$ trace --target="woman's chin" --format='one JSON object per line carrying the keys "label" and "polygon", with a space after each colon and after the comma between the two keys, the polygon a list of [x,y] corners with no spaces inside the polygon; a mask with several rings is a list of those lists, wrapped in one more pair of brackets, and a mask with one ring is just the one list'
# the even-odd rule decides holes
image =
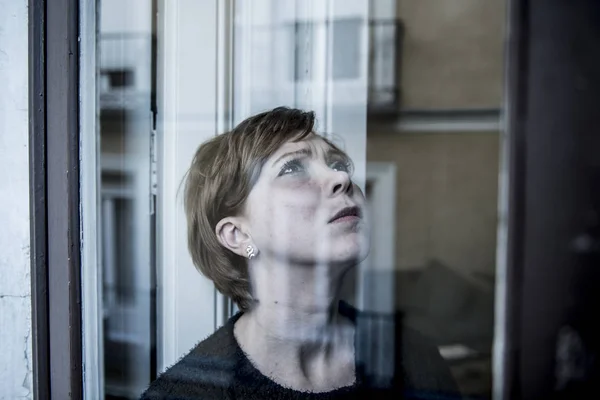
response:
{"label": "woman's chin", "polygon": [[343,248],[331,255],[331,264],[342,265],[348,265],[352,266],[357,265],[366,259],[368,255],[370,250],[370,246],[368,242],[359,242],[357,243],[353,243],[350,245]]}
{"label": "woman's chin", "polygon": [[357,264],[365,260],[370,252],[371,245],[369,236],[362,234],[357,234],[352,237],[348,238],[349,240],[345,243],[343,247],[345,248],[343,254],[346,258],[353,260]]}

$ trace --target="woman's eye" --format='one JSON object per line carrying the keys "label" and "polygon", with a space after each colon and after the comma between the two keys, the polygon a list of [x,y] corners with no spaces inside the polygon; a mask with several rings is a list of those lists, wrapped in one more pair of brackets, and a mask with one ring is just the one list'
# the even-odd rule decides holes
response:
{"label": "woman's eye", "polygon": [[283,166],[278,175],[279,176],[297,173],[303,171],[303,167],[302,163],[298,160],[293,160],[286,162]]}
{"label": "woman's eye", "polygon": [[351,174],[352,170],[352,166],[350,162],[346,161],[338,160],[336,161],[335,161],[330,164],[330,168],[331,168],[336,171],[345,172],[349,174]]}

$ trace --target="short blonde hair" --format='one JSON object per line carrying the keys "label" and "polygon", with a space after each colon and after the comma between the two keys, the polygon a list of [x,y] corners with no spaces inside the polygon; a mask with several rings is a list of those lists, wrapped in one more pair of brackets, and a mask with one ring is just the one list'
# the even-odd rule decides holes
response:
{"label": "short blonde hair", "polygon": [[188,247],[195,266],[204,275],[213,281],[219,291],[233,300],[241,310],[247,310],[253,302],[247,268],[247,260],[222,246],[218,241],[215,230],[218,222],[223,218],[240,214],[266,160],[285,143],[291,141],[300,141],[313,132],[315,123],[314,113],[286,107],[280,107],[255,115],[243,121],[232,130],[203,143],[197,150],[185,180],[184,207],[187,221]]}

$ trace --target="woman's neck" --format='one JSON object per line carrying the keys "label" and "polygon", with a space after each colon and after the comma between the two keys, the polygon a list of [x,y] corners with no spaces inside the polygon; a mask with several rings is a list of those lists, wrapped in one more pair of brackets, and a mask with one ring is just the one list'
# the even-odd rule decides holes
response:
{"label": "woman's neck", "polygon": [[251,266],[251,275],[253,292],[256,302],[250,314],[250,318],[271,338],[287,340],[292,338],[301,339],[306,335],[313,337],[339,327],[340,323],[338,308],[340,289],[345,269],[341,268],[322,265],[308,266],[304,265],[300,266],[264,264]]}
{"label": "woman's neck", "polygon": [[338,314],[338,294],[342,275],[316,267],[311,269],[304,267],[270,269],[264,268],[255,268],[252,275],[254,292],[257,301],[254,307],[243,315],[236,324],[235,329],[236,337],[242,348],[262,373],[293,388],[310,390],[329,389],[353,384],[354,378],[354,331],[352,323]]}

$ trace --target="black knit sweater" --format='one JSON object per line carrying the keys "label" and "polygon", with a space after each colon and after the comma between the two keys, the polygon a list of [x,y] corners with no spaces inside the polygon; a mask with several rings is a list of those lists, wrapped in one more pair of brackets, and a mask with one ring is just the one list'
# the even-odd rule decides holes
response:
{"label": "black knit sweater", "polygon": [[[435,347],[430,345],[422,336],[406,328],[400,328],[399,318],[382,315],[361,313],[345,303],[340,303],[340,311],[356,323],[356,381],[354,385],[323,393],[302,392],[281,386],[259,372],[253,365],[239,346],[234,336],[234,325],[241,313],[237,314],[213,334],[193,348],[188,354],[158,377],[142,395],[141,400],[167,399],[171,400],[214,399],[309,399],[313,400],[365,398],[375,395],[391,395],[395,398],[414,399],[459,399],[460,395],[444,361]],[[391,366],[386,373],[381,371],[386,369],[385,365]],[[384,378],[392,375],[392,379]]]}

